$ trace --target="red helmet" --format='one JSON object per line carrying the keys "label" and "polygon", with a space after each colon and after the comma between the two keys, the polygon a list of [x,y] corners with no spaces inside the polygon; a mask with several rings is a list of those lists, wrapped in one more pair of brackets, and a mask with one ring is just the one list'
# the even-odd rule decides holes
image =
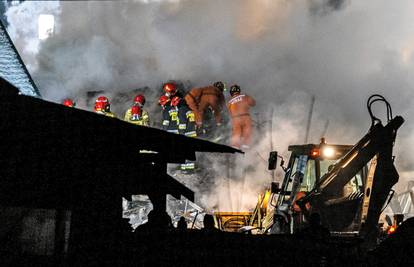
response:
{"label": "red helmet", "polygon": [[159,99],[159,101],[158,101],[161,106],[165,106],[170,100],[169,97],[165,96],[167,95],[162,95]]}
{"label": "red helmet", "polygon": [[108,98],[104,96],[101,96],[97,98],[95,102],[95,111],[102,111],[109,112],[110,110],[110,104]]}
{"label": "red helmet", "polygon": [[167,96],[172,96],[176,94],[177,93],[177,89],[175,84],[173,83],[167,83],[163,85],[163,89]]}
{"label": "red helmet", "polygon": [[171,100],[171,105],[174,106],[178,106],[181,100],[181,98],[177,96],[174,96]]}
{"label": "red helmet", "polygon": [[141,108],[138,106],[133,106],[131,109],[131,113],[132,117],[137,117],[141,116],[142,112]]}
{"label": "red helmet", "polygon": [[146,100],[144,95],[139,95],[135,96],[134,100],[134,104],[140,104],[138,105],[143,106],[145,104]]}
{"label": "red helmet", "polygon": [[75,105],[74,101],[73,100],[68,98],[69,99],[64,99],[63,101],[63,105],[67,106],[68,107],[74,107]]}

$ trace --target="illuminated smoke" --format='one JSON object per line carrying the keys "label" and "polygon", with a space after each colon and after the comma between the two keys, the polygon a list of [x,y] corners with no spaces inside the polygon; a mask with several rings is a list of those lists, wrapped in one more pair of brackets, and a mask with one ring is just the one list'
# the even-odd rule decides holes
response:
{"label": "illuminated smoke", "polygon": [[[9,30],[45,98],[56,101],[68,96],[83,96],[86,91],[105,90],[111,95],[115,92],[124,92],[149,85],[152,91],[148,100],[156,112],[155,102],[161,82],[172,79],[190,82],[197,87],[219,80],[240,84],[243,90],[256,98],[258,105],[254,112],[262,114],[263,120],[269,120],[269,110],[274,107],[274,127],[273,138],[276,149],[287,157],[287,144],[303,142],[311,96],[317,96],[310,137],[310,142],[318,142],[327,122],[329,126],[326,132],[327,142],[353,144],[367,131],[370,123],[365,107],[366,98],[373,93],[383,94],[392,104],[395,114],[401,114],[408,120],[400,130],[396,146],[396,163],[403,176],[413,171],[414,159],[410,149],[414,144],[414,126],[409,120],[414,114],[414,61],[413,54],[414,2],[410,0],[399,1],[398,5],[388,0],[353,1],[327,0],[302,1],[298,0],[205,0],[143,1],[45,2],[27,1],[8,10]],[[269,152],[268,129],[257,134],[259,140],[246,158],[257,168],[246,177],[245,187],[257,192],[268,181],[269,175],[257,153],[266,158]],[[36,38],[36,19],[39,14],[53,14],[56,18],[56,33],[50,38],[41,42]],[[217,194],[205,195],[201,198],[206,206],[214,207],[224,203],[226,192],[223,186],[225,178],[216,180],[210,184],[209,191]],[[217,173],[222,173],[224,166],[218,161]],[[253,199],[253,192],[242,199]],[[91,109],[84,103],[79,107]],[[242,188],[236,183],[233,188]],[[206,188],[195,188],[197,192]]]}

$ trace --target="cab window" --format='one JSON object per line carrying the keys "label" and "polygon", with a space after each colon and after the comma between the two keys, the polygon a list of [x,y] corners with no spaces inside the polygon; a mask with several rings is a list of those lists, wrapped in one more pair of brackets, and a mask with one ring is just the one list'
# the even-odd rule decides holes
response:
{"label": "cab window", "polygon": [[300,191],[305,191],[307,192],[312,190],[314,186],[316,179],[315,160],[311,159],[307,161],[306,167],[302,183],[301,182],[301,186]]}

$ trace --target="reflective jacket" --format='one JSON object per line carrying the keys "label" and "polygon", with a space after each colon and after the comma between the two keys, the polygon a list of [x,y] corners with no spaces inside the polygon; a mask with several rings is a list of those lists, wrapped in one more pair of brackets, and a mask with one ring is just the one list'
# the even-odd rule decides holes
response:
{"label": "reflective jacket", "polygon": [[178,112],[178,129],[180,134],[183,134],[190,137],[195,137],[197,136],[196,132],[196,128],[195,117],[193,111],[185,104],[180,104],[176,109]]}
{"label": "reflective jacket", "polygon": [[142,112],[140,116],[132,115],[132,108],[131,108],[126,111],[124,118],[125,121],[136,125],[147,126],[149,126],[149,116],[147,111],[146,110],[142,110]]}
{"label": "reflective jacket", "polygon": [[178,133],[178,112],[176,108],[171,106],[169,103],[168,105],[167,105],[163,107],[162,116],[162,123],[163,129],[169,132],[176,133]]}
{"label": "reflective jacket", "polygon": [[109,112],[101,111],[96,111],[97,114],[99,114],[114,118],[116,118],[115,114],[110,111]]}

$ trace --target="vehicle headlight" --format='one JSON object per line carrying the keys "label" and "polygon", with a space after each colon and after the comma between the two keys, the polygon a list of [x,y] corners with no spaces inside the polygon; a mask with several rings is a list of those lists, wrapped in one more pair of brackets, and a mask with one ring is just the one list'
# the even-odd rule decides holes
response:
{"label": "vehicle headlight", "polygon": [[335,149],[331,147],[327,146],[322,149],[322,156],[325,158],[333,158],[335,155]]}

